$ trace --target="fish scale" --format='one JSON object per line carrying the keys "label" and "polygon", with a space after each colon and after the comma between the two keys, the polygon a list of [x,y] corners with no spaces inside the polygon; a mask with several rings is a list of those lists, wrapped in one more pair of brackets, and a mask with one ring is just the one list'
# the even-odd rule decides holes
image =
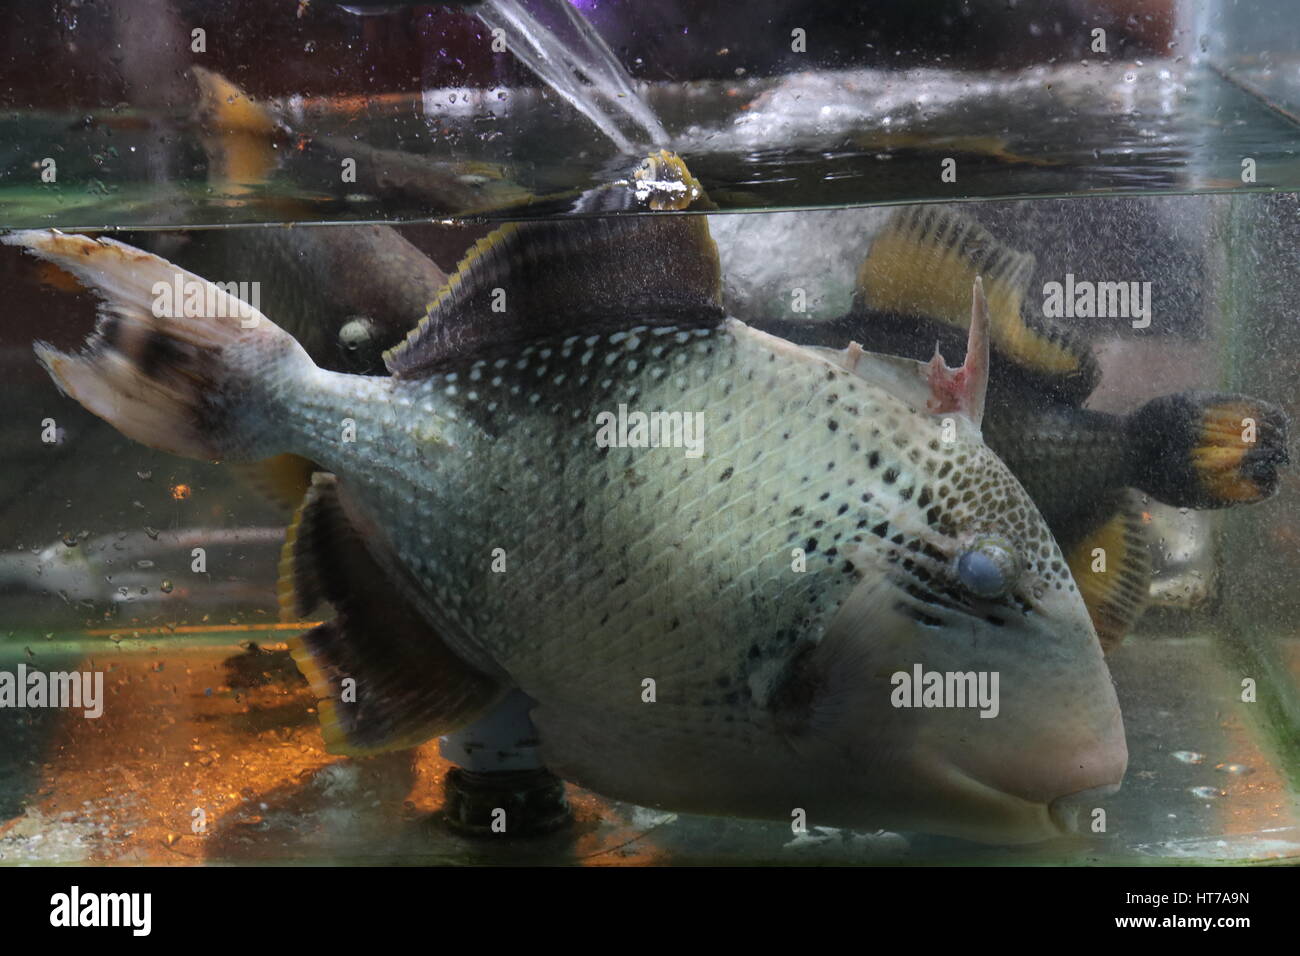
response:
{"label": "fish scale", "polygon": [[[977,452],[962,444],[938,442],[938,423],[929,424],[930,447],[902,432],[902,419],[916,414],[889,395],[818,359],[779,349],[725,327],[666,334],[662,357],[648,356],[644,338],[604,339],[586,348],[594,354],[585,366],[576,350],[554,346],[550,360],[536,359],[544,345],[504,365],[499,386],[481,385],[476,401],[458,383],[469,377],[465,368],[414,382],[391,381],[358,390],[352,377],[337,377],[339,402],[331,413],[317,398],[310,403],[317,424],[297,449],[338,473],[444,612],[476,646],[460,649],[470,658],[489,657],[539,700],[574,695],[617,712],[641,712],[641,679],[656,677],[665,704],[728,707],[711,689],[720,678],[746,683],[760,664],[789,655],[793,633],[815,643],[819,635],[800,623],[827,620],[858,578],[843,571],[851,546],[862,546],[872,525],[914,528],[926,518],[898,493],[937,473],[942,462]],[[594,414],[631,401],[645,411],[706,409],[704,457],[685,460],[680,448],[599,450],[595,443]],[[420,420],[395,416],[392,407],[434,408],[449,423],[433,459],[417,436]],[[546,471],[565,480],[546,506],[501,518],[498,501],[533,500]],[[359,462],[379,463],[378,449],[420,449],[355,482]],[[872,472],[899,474],[863,502],[853,483]],[[352,449],[333,439],[343,416],[358,420],[358,440]],[[791,549],[813,543],[806,573],[791,572]],[[761,648],[757,663],[730,638],[740,628]],[[303,420],[295,393],[279,394],[286,420]],[[492,547],[505,548],[508,572],[498,576],[488,570]],[[571,388],[555,385],[553,374],[570,351]],[[595,513],[577,521],[566,501],[576,495]],[[478,475],[496,475],[497,492],[484,496]],[[598,660],[605,687],[581,676]],[[764,696],[780,671],[769,667],[757,691]],[[470,425],[491,404],[486,430]],[[706,541],[705,547],[683,552],[682,540]],[[996,505],[992,490],[970,503]],[[656,582],[652,590],[633,589],[636,580]],[[642,475],[640,483],[625,480],[630,468]],[[563,414],[575,402],[582,415]],[[512,625],[527,620],[526,636]]]}

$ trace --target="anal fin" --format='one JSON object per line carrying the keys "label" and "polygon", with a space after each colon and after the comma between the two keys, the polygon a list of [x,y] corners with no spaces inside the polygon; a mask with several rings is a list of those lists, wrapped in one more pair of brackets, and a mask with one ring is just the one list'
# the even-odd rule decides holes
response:
{"label": "anal fin", "polygon": [[405,594],[405,584],[394,580],[367,549],[380,547],[374,535],[362,535],[344,509],[334,475],[317,472],[287,534],[280,566],[281,608],[285,617],[305,616],[327,601],[335,608],[336,616],[290,642],[292,655],[318,699],[322,730],[329,752],[364,756],[412,746],[470,723],[498,702],[506,690],[497,680],[474,669],[453,653]]}

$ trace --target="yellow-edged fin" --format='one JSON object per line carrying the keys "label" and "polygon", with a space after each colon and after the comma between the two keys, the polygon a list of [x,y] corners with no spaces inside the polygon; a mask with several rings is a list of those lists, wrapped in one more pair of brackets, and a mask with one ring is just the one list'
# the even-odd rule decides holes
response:
{"label": "yellow-edged fin", "polygon": [[1273,468],[1261,465],[1286,463],[1285,426],[1278,421],[1279,416],[1261,408],[1262,403],[1242,398],[1235,398],[1207,405],[1202,410],[1199,425],[1199,440],[1189,454],[1205,498],[1232,504],[1256,502],[1270,497],[1277,489],[1277,477]]}
{"label": "yellow-edged fin", "polygon": [[723,320],[721,271],[716,247],[704,216],[647,215],[555,221],[531,221],[504,225],[476,243],[430,305],[426,315],[403,343],[384,354],[385,364],[395,377],[414,378],[429,374],[451,357],[460,359],[484,349],[533,341],[545,336],[587,334],[594,331],[624,329],[638,325],[714,326]]}
{"label": "yellow-edged fin", "polygon": [[202,140],[209,159],[209,181],[236,195],[268,180],[276,167],[279,158],[275,145],[278,123],[266,107],[258,103],[236,85],[222,75],[195,65],[191,69],[199,87],[198,117],[205,131]]}
{"label": "yellow-edged fin", "polygon": [[260,493],[272,501],[287,513],[292,513],[301,503],[311,484],[311,475],[318,467],[308,459],[288,452],[262,461],[247,463],[232,463],[229,467]]}
{"label": "yellow-edged fin", "polygon": [[1116,499],[1117,508],[1095,529],[1083,537],[1067,554],[1067,562],[1084,601],[1104,652],[1108,653],[1120,644],[1144,609],[1148,598],[1151,574],[1150,555],[1146,528],[1140,505],[1131,492],[1122,492]]}
{"label": "yellow-edged fin", "polygon": [[1077,381],[1067,392],[1079,401],[1093,389],[1100,375],[1089,345],[1045,320],[1027,320],[1021,311],[1035,266],[1034,256],[1005,247],[981,226],[959,213],[933,206],[909,206],[896,211],[873,242],[857,276],[853,312],[860,315],[879,312],[933,319],[957,328],[967,328],[970,312],[970,290],[976,276],[982,276],[990,311],[992,348],[1004,358],[1047,379]]}
{"label": "yellow-edged fin", "polygon": [[362,535],[346,512],[333,475],[317,472],[289,529],[281,557],[279,591],[282,616],[297,617],[312,613],[325,601],[334,606],[336,617],[289,641],[291,654],[317,697],[323,735],[329,752],[362,756],[413,746],[471,723],[498,702],[506,690],[498,681],[472,668],[452,652],[406,596],[407,589],[388,575],[370,551],[381,546],[376,535]]}
{"label": "yellow-edged fin", "polygon": [[1289,418],[1277,405],[1247,396],[1199,391],[1192,391],[1155,398],[1127,417],[1126,434],[1133,456],[1133,485],[1175,507],[1216,508],[1261,501],[1276,493],[1280,480],[1278,469],[1288,464]]}

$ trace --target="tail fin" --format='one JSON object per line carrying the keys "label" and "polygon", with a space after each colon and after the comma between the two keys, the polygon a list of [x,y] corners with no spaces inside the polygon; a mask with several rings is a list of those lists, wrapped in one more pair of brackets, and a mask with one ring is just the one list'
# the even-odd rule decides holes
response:
{"label": "tail fin", "polygon": [[210,182],[233,194],[247,192],[249,187],[264,183],[269,179],[279,160],[275,142],[281,131],[279,123],[266,107],[254,100],[239,87],[220,74],[195,65],[191,69],[199,88],[198,118],[205,131],[202,140],[208,156]]}
{"label": "tail fin", "polygon": [[1240,395],[1193,391],[1154,399],[1128,417],[1126,430],[1134,456],[1133,484],[1164,503],[1178,507],[1217,508],[1265,500],[1277,492],[1279,467],[1288,464],[1289,417],[1272,403]]}
{"label": "tail fin", "polygon": [[315,367],[295,340],[235,295],[158,257],[109,239],[62,234],[56,231],[22,231],[0,236],[0,243],[17,246],[73,274],[103,300],[94,330],[80,354],[62,353],[46,343],[35,344],[36,355],[61,390],[132,439],[166,452],[202,459],[259,459],[284,450],[269,425],[272,419],[257,398],[266,391],[259,385],[277,376],[309,373]]}

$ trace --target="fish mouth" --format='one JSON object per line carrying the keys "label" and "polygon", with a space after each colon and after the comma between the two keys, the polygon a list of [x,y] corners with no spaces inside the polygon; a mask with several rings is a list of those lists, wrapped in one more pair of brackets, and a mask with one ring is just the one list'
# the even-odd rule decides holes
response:
{"label": "fish mouth", "polygon": [[956,765],[947,764],[940,773],[943,789],[952,809],[948,818],[935,827],[935,832],[983,843],[1019,844],[1037,842],[1058,836],[1059,832],[1048,811],[1048,805],[1022,798],[981,781]]}
{"label": "fish mouth", "polygon": [[1100,799],[1112,795],[1120,789],[1120,782],[1107,783],[1056,797],[1046,802],[1024,798],[982,781],[955,764],[948,764],[939,773],[950,808],[963,808],[934,826],[933,831],[977,842],[1009,845],[1034,843],[1069,836],[1088,834],[1089,817]]}
{"label": "fish mouth", "polygon": [[1082,790],[1056,798],[1048,804],[1049,815],[1058,828],[1065,834],[1088,834],[1088,819],[1098,802],[1118,792],[1121,787],[1121,783],[1111,783]]}

